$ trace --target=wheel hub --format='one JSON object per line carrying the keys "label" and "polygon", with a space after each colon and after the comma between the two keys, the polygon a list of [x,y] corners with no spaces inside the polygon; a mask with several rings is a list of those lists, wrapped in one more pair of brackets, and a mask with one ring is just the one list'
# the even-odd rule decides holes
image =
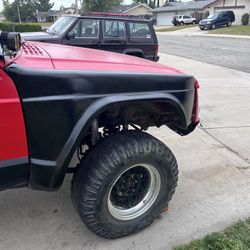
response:
{"label": "wheel hub", "polygon": [[138,204],[143,198],[148,190],[148,189],[150,182],[150,177],[148,172],[145,168],[141,167],[135,167],[137,168],[132,168],[123,174],[122,175],[116,183],[113,188],[111,192],[110,198],[113,204],[118,207],[125,208],[129,208],[134,206]]}
{"label": "wheel hub", "polygon": [[158,195],[160,189],[161,183],[160,175],[158,171],[154,166],[147,164],[141,164],[132,167],[123,172],[114,182],[114,183],[110,190],[108,198],[108,207],[111,214],[115,217],[122,220],[126,220],[133,219],[141,215],[151,207]]}

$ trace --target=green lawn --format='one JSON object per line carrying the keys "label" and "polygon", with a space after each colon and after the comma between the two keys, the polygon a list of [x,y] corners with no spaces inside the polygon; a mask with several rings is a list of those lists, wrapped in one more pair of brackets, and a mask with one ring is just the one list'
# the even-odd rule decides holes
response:
{"label": "green lawn", "polygon": [[203,240],[199,240],[191,242],[189,245],[176,247],[175,250],[249,250],[250,248],[250,218],[249,218],[244,221],[241,221],[227,228],[222,232],[218,233],[214,233],[206,236]]}
{"label": "green lawn", "polygon": [[184,25],[182,26],[175,26],[162,28],[158,28],[154,29],[157,31],[155,32],[169,32],[183,29],[195,27],[198,25]]}
{"label": "green lawn", "polygon": [[211,34],[220,34],[237,35],[245,35],[250,36],[250,25],[246,26],[235,26],[219,28],[208,32]]}

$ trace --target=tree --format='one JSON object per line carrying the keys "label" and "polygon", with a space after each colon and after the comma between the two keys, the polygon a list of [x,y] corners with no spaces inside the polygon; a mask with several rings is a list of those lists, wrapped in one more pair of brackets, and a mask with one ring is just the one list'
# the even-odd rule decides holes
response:
{"label": "tree", "polygon": [[[51,9],[53,7],[54,3],[51,4],[49,0],[15,0],[11,3],[7,0],[3,0],[3,6],[4,8],[3,13],[6,18],[8,21],[17,22],[22,21],[20,22],[35,21],[36,19],[36,10],[43,11],[47,11]],[[19,17],[20,14],[20,19]]]}
{"label": "tree", "polygon": [[134,3],[146,4],[152,8],[159,7],[160,7],[160,0],[133,0]]}
{"label": "tree", "polygon": [[50,3],[50,0],[39,0],[35,2],[36,6],[36,7],[38,11],[44,11],[44,12],[48,11],[52,9],[54,5],[54,1],[53,3]]}
{"label": "tree", "polygon": [[[16,22],[21,21],[25,21],[34,17],[35,13],[35,8],[34,1],[32,0],[14,0],[13,4],[8,1],[10,0],[4,0],[3,2],[3,6],[4,8],[3,13],[7,20],[10,21]],[[20,14],[20,19],[19,17]]]}
{"label": "tree", "polygon": [[83,4],[83,9],[85,12],[98,11],[103,12],[113,10],[111,9],[115,6],[121,5],[123,1],[124,0],[83,0],[82,6]]}

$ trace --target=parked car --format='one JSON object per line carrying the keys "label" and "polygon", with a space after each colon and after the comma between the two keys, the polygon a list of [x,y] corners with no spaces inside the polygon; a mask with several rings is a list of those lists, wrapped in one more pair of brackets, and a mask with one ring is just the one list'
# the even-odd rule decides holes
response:
{"label": "parked car", "polygon": [[26,40],[60,44],[104,50],[131,55],[155,61],[159,61],[158,50],[158,44],[157,37],[154,30],[152,21],[123,14],[95,13],[90,14],[86,14],[79,16],[64,16],[60,18],[45,32],[22,33],[21,36]]}
{"label": "parked car", "polygon": [[226,25],[226,26],[230,27],[235,20],[235,15],[233,11],[219,11],[221,12],[216,12],[210,15],[205,19],[204,19],[199,22],[199,26],[201,30],[208,29],[214,29],[218,27]]}
{"label": "parked car", "polygon": [[[138,231],[151,224],[168,205],[177,185],[178,169],[176,160],[170,149],[157,139],[145,132],[150,127],[168,126],[172,130],[181,135],[186,135],[192,132],[198,124],[198,83],[196,79],[177,70],[142,59],[116,53],[34,42],[24,42],[19,49],[20,40],[18,35],[2,33],[0,37],[1,44],[5,50],[0,59],[0,189],[23,187],[27,186],[35,190],[52,191],[58,190],[62,184],[66,173],[73,173],[72,188],[72,199],[76,210],[89,229],[101,237],[110,238],[118,238]],[[76,167],[68,166],[75,154],[79,157],[79,162],[73,161]]]}
{"label": "parked car", "polygon": [[196,24],[197,20],[194,18],[190,16],[186,15],[178,15],[174,16],[172,21],[173,25],[178,26],[176,25],[192,24]]}

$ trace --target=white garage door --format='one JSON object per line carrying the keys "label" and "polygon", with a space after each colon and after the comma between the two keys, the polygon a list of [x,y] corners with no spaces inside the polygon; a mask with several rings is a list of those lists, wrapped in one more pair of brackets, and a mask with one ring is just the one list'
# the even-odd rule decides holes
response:
{"label": "white garage door", "polygon": [[172,13],[157,13],[157,25],[172,25],[172,22],[173,16],[176,14]]}
{"label": "white garage door", "polygon": [[229,11],[229,10],[234,12],[235,16],[235,23],[234,21],[233,25],[241,25],[241,18],[243,14],[247,12],[248,11],[246,11],[243,9],[227,9],[219,8],[215,8],[216,13],[217,12],[222,11]]}

